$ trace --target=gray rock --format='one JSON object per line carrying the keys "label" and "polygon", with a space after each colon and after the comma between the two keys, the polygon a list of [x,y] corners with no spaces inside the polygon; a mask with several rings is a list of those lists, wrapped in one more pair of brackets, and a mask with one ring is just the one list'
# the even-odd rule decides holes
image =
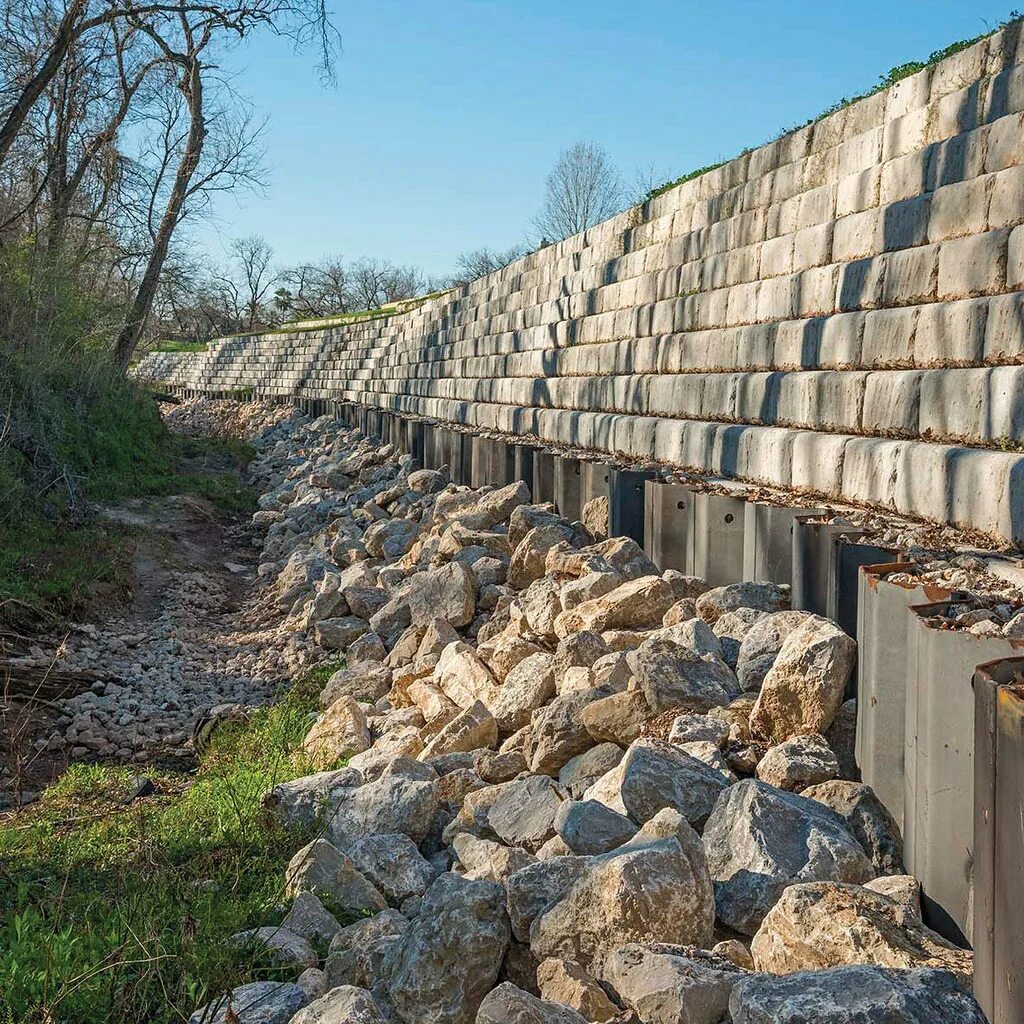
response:
{"label": "gray rock", "polygon": [[736,984],[728,1003],[732,1024],[904,1024],[934,1024],[945,1021],[961,1024],[986,1024],[986,1018],[972,995],[962,988],[951,973],[942,970],[926,969],[907,971],[871,966],[857,965],[818,971],[800,972],[780,977],[767,974],[754,974]]}
{"label": "gray rock", "polygon": [[595,741],[581,720],[579,712],[590,703],[606,695],[602,690],[590,690],[565,695],[554,699],[546,706],[535,711],[531,718],[532,753],[530,759],[530,767],[532,772],[556,776],[568,762],[594,745]]}
{"label": "gray rock", "polygon": [[[721,641],[710,626],[698,617],[691,617],[660,629],[655,633],[656,637],[670,641],[695,652],[699,655],[710,654],[722,660],[723,652]],[[666,617],[679,607],[678,603],[666,613]]]}
{"label": "gray rock", "polygon": [[597,745],[571,759],[559,772],[558,781],[573,799],[579,799],[587,789],[619,763],[626,752],[618,744],[606,742]]}
{"label": "gray rock", "polygon": [[619,765],[587,790],[583,797],[588,800],[597,800],[642,825],[664,808],[677,809],[695,829],[702,827],[720,795],[729,784],[718,770],[664,741],[643,737],[631,744]]}
{"label": "gray rock", "polygon": [[583,858],[583,871],[561,896],[537,916],[530,927],[530,947],[539,958],[554,957],[575,960],[586,968],[629,942],[660,942],[704,946],[710,944],[714,921],[714,896],[701,840],[678,813],[666,809],[631,841],[604,856]]}
{"label": "gray rock", "polygon": [[769,613],[754,608],[740,607],[724,613],[714,622],[713,631],[722,648],[722,658],[730,668],[735,669],[737,665],[741,642],[753,626]]}
{"label": "gray rock", "polygon": [[713,624],[725,613],[741,608],[749,608],[768,613],[788,609],[790,601],[790,588],[786,585],[767,582],[740,582],[712,589],[699,596],[696,603],[698,615],[707,622]]}
{"label": "gray rock", "polygon": [[370,992],[364,989],[348,985],[340,985],[332,989],[300,1011],[292,1020],[291,1024],[386,1024],[386,1019]]}
{"label": "gray rock", "polygon": [[567,800],[559,807],[554,820],[554,829],[572,852],[579,855],[597,855],[606,853],[622,845],[636,834],[638,827],[631,819],[596,801],[573,801]]}
{"label": "gray rock", "polygon": [[315,630],[316,642],[326,650],[335,651],[345,650],[353,642],[369,631],[368,621],[356,616],[347,616],[338,618],[324,619],[317,623]]}
{"label": "gray rock", "polygon": [[554,819],[567,795],[554,780],[545,775],[529,775],[505,784],[497,800],[487,811],[487,821],[494,833],[506,844],[536,850],[555,834]]}
{"label": "gray rock", "polygon": [[428,766],[404,757],[395,759],[376,780],[357,787],[343,787],[331,790],[328,796],[328,832],[337,846],[344,847],[365,835],[386,834],[405,834],[417,843],[423,840],[431,828],[438,806],[436,773]]}
{"label": "gray rock", "polygon": [[709,817],[703,835],[709,869],[715,884],[715,905],[719,921],[744,935],[753,935],[786,886],[803,881],[838,881],[864,883],[875,874],[860,845],[840,817],[818,802],[771,787],[757,780],[744,780],[723,791]]}
{"label": "gray rock", "polygon": [[330,940],[340,930],[341,925],[326,909],[315,893],[303,891],[296,894],[291,908],[282,922],[282,927],[308,940]]}
{"label": "gray rock", "polygon": [[363,784],[363,775],[352,767],[317,773],[277,785],[264,796],[263,804],[277,819],[290,828],[312,828],[320,825],[328,812],[328,802],[331,791],[340,787],[355,787]]}
{"label": "gray rock", "polygon": [[487,995],[480,1006],[474,1024],[587,1024],[586,1020],[574,1010],[561,1004],[541,999],[507,982],[498,986]]}
{"label": "gray rock", "polygon": [[903,869],[903,845],[898,824],[868,785],[840,780],[833,780],[809,787],[802,795],[820,802],[838,814],[858,840],[879,873],[886,875],[900,875]]}
{"label": "gray rock", "polygon": [[657,944],[642,945],[633,943],[616,950],[606,960],[599,978],[610,986],[622,1003],[634,1011],[645,1024],[717,1024],[726,1016],[732,986],[746,975],[725,958],[698,948]]}
{"label": "gray rock", "polygon": [[710,654],[700,655],[668,640],[655,638],[646,641],[628,655],[628,663],[652,710],[658,712],[679,708],[702,713],[712,707],[726,705],[739,691],[735,675],[720,659]]}
{"label": "gray rock", "polygon": [[765,615],[753,624],[742,639],[735,671],[741,687],[744,691],[759,689],[788,635],[807,618],[809,613],[795,610],[772,613]]}
{"label": "gray rock", "polygon": [[229,995],[220,997],[194,1012],[189,1019],[189,1024],[289,1024],[295,1016],[309,1001],[306,992],[299,985],[287,983],[262,981],[243,985],[234,989]]}
{"label": "gray rock", "polygon": [[838,760],[822,736],[814,733],[794,737],[769,749],[765,755],[758,763],[756,771],[757,778],[776,787],[796,792],[800,792],[810,786],[836,778],[839,771]]}
{"label": "gray rock", "polygon": [[348,848],[349,854],[361,873],[375,885],[394,907],[409,897],[423,895],[439,874],[439,870],[422,856],[417,846],[408,836],[401,834],[369,835],[355,841]]}
{"label": "gray rock", "polygon": [[373,703],[387,694],[391,686],[391,671],[378,662],[364,662],[337,671],[329,678],[320,695],[321,706],[328,707],[341,696],[349,696],[360,702]]}
{"label": "gray rock", "polygon": [[680,744],[696,742],[710,742],[719,747],[723,747],[728,739],[729,733],[728,725],[720,719],[705,715],[681,715],[674,720],[669,733],[669,741],[674,744]]}
{"label": "gray rock", "polygon": [[497,883],[467,880],[447,872],[439,877],[424,898],[421,911],[389,956],[387,990],[397,1018],[405,1024],[472,1024],[481,1002],[496,980],[510,940],[510,925],[504,906],[504,889]]}
{"label": "gray rock", "polygon": [[387,905],[385,898],[357,868],[351,858],[324,839],[316,839],[295,854],[289,863],[285,875],[286,891],[290,893],[311,892],[318,895],[326,895],[343,908],[352,912],[384,910]]}
{"label": "gray rock", "polygon": [[282,926],[266,926],[240,932],[232,936],[229,941],[233,945],[243,949],[247,948],[266,956],[273,965],[284,967],[315,967],[318,963],[317,954],[307,939],[294,933]]}
{"label": "gray rock", "polygon": [[520,942],[528,942],[532,923],[544,910],[558,900],[584,871],[587,862],[585,858],[573,856],[563,856],[538,861],[511,874],[506,883],[508,913],[514,937]]}

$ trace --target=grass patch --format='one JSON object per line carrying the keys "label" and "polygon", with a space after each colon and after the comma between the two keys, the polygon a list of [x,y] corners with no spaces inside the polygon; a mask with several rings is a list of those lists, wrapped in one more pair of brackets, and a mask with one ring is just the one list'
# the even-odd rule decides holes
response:
{"label": "grass patch", "polygon": [[182,352],[189,353],[208,351],[208,343],[203,341],[186,341],[165,340],[155,343],[149,351],[156,352]]}
{"label": "grass patch", "polygon": [[290,980],[295,971],[282,971],[226,943],[239,930],[281,922],[284,866],[308,837],[286,831],[265,814],[260,797],[273,785],[308,773],[313,767],[298,749],[320,690],[312,675],[285,692],[277,704],[256,712],[248,721],[217,729],[195,775],[152,775],[160,794],[124,805],[131,774],[130,769],[76,764],[36,803],[0,824],[0,1020],[6,1024],[93,1024],[97,1021],[145,1021],[149,1024],[179,1024],[200,1004],[247,980]]}

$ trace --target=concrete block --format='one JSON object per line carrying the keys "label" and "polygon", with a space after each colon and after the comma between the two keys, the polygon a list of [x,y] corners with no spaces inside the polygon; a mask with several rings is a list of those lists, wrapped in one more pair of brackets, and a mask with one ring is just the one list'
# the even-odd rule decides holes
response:
{"label": "concrete block", "polygon": [[1019,112],[995,120],[987,129],[987,142],[984,171],[993,172],[1017,166],[1024,160],[1024,112]]}
{"label": "concrete block", "polygon": [[927,67],[921,71],[898,82],[885,92],[885,121],[893,121],[919,108],[925,107],[929,101],[931,93],[930,86],[933,67]]}
{"label": "concrete block", "polygon": [[989,300],[982,298],[924,305],[920,308],[914,342],[914,364],[919,367],[962,365],[978,365],[982,359]]}
{"label": "concrete block", "polygon": [[931,196],[921,195],[902,200],[884,207],[879,211],[878,232],[871,252],[893,251],[923,244],[927,239],[927,234]]}
{"label": "concrete block", "polygon": [[982,115],[985,122],[990,122],[1024,110],[1024,66],[1017,65],[1008,68],[989,79],[986,92],[983,100]]}
{"label": "concrete block", "polygon": [[843,262],[875,254],[878,250],[880,211],[876,209],[869,209],[862,212],[843,217],[834,223],[833,234],[832,259],[837,262]]}
{"label": "concrete block", "polygon": [[798,198],[798,209],[795,227],[797,231],[831,221],[835,218],[835,212],[837,188],[835,182],[837,175],[833,173],[827,183],[811,188],[801,194]]}
{"label": "concrete block", "polygon": [[884,133],[882,152],[882,161],[889,161],[920,149],[926,144],[929,119],[929,109],[921,107],[911,111],[902,116],[887,122]]}
{"label": "concrete block", "polygon": [[849,439],[844,447],[842,490],[844,497],[894,508],[897,476],[907,442],[878,438],[854,437]]}
{"label": "concrete block", "polygon": [[1008,229],[1001,229],[970,237],[942,243],[939,258],[938,281],[938,299],[943,300],[997,293],[1006,288]]}
{"label": "concrete block", "polygon": [[993,180],[990,175],[937,188],[932,197],[927,235],[929,241],[934,242],[980,233],[986,231],[990,188]]}
{"label": "concrete block", "polygon": [[913,362],[914,340],[919,310],[915,305],[888,309],[871,310],[865,314],[863,338],[861,350],[861,362],[866,367],[887,367],[910,366]]}
{"label": "concrete block", "polygon": [[[761,282],[757,294],[757,303],[755,320],[760,322],[791,319],[795,314],[795,304],[797,275],[788,275],[783,277],[774,278]],[[736,323],[747,322],[741,320]]]}
{"label": "concrete block", "polygon": [[934,146],[927,149],[918,150],[898,158],[888,160],[882,165],[879,189],[879,202],[885,205],[920,194],[928,190],[934,153]]}
{"label": "concrete block", "polygon": [[865,432],[875,434],[889,433],[899,436],[916,436],[919,428],[920,382],[923,371],[911,370],[885,370],[869,373],[865,385],[863,408],[860,425]]}
{"label": "concrete block", "polygon": [[935,299],[939,269],[940,250],[938,245],[924,245],[888,254],[883,289],[883,306],[893,306],[929,302]]}
{"label": "concrete block", "polygon": [[844,446],[852,439],[846,435],[832,434],[822,434],[806,431],[796,433],[793,444],[791,486],[797,489],[805,489],[827,495],[838,495],[841,491]]}
{"label": "concrete block", "polygon": [[795,237],[792,233],[775,238],[769,239],[761,243],[760,256],[760,276],[762,280],[791,273],[793,268],[794,243]]}
{"label": "concrete block", "polygon": [[840,271],[837,288],[835,308],[840,311],[877,308],[881,303],[882,287],[888,255],[866,258],[843,264]]}
{"label": "concrete block", "polygon": [[937,142],[970,131],[978,126],[980,101],[982,93],[982,81],[976,80],[971,84],[932,101],[928,111],[928,129],[926,133],[926,142]]}
{"label": "concrete block", "polygon": [[[828,264],[831,260],[834,222],[830,221],[805,228],[797,232],[793,240],[793,246],[791,264],[793,270],[799,271]],[[765,242],[765,246],[771,243]]]}
{"label": "concrete block", "polygon": [[840,179],[837,186],[836,211],[837,219],[878,205],[882,169],[879,164],[865,170],[848,175]]}
{"label": "concrete block", "polygon": [[986,440],[998,442],[1007,441],[1019,444],[1024,438],[1024,366],[999,366],[991,369],[987,378],[988,394],[987,422],[985,426],[988,432]]}
{"label": "concrete block", "polygon": [[990,176],[990,195],[988,207],[987,228],[992,229],[1016,226],[1024,221],[1024,167],[1016,166],[1000,171]]}
{"label": "concrete block", "polygon": [[987,305],[988,313],[984,331],[983,354],[985,362],[994,363],[1019,360],[1024,358],[1024,293],[1019,291],[990,298]]}
{"label": "concrete block", "polygon": [[1009,238],[1006,277],[1006,288],[1015,290],[1024,288],[1024,225],[1013,228]]}
{"label": "concrete block", "polygon": [[861,172],[880,163],[883,135],[883,128],[880,124],[869,130],[850,136],[839,147],[837,157],[837,176],[841,178],[852,174]]}
{"label": "concrete block", "polygon": [[925,371],[921,381],[921,401],[919,431],[922,436],[942,440],[955,440],[964,439],[969,442],[989,439],[989,378],[992,368],[964,368]]}
{"label": "concrete block", "polygon": [[781,422],[814,430],[852,431],[859,427],[866,375],[864,371],[820,371],[816,370],[784,374],[779,382],[778,417]]}
{"label": "concrete block", "polygon": [[741,422],[755,424],[773,424],[778,417],[778,399],[779,385],[785,374],[774,371],[763,371],[738,374],[735,387],[734,400],[734,417]]}
{"label": "concrete block", "polygon": [[724,317],[719,313],[707,326],[729,326],[753,323],[759,319],[758,315],[759,303],[758,297],[760,290],[763,286],[761,282],[756,281],[725,289],[727,305]]}
{"label": "concrete block", "polygon": [[832,313],[834,309],[836,291],[840,268],[838,263],[806,270],[797,275],[795,290],[795,315],[800,318],[819,316]]}

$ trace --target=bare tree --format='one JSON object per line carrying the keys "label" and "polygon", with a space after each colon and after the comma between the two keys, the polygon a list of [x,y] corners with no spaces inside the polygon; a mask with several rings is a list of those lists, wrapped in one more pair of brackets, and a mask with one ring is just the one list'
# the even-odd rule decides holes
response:
{"label": "bare tree", "polygon": [[621,208],[623,201],[623,188],[619,174],[605,150],[593,142],[578,142],[561,153],[546,180],[544,204],[535,221],[535,227],[544,239],[562,239],[585,229],[611,216]]}
{"label": "bare tree", "polygon": [[301,318],[318,318],[349,312],[352,307],[352,301],[349,270],[341,256],[326,256],[317,261],[305,263],[286,271],[281,275],[284,285],[277,293],[277,305],[283,311]]}
{"label": "bare tree", "polygon": [[251,331],[258,325],[265,325],[265,319],[262,315],[265,297],[279,277],[271,270],[274,249],[259,235],[254,234],[244,238],[235,240],[231,246],[231,253],[238,265],[243,287],[243,297],[242,306],[247,328]]}
{"label": "bare tree", "polygon": [[525,255],[527,249],[524,245],[518,244],[503,250],[494,250],[484,247],[461,254],[456,259],[455,272],[451,281],[456,284],[463,284],[491,273],[504,267]]}
{"label": "bare tree", "polygon": [[422,287],[423,282],[419,269],[399,266],[382,259],[364,257],[350,265],[350,287],[355,308],[370,310],[379,308],[390,302],[415,296]]}

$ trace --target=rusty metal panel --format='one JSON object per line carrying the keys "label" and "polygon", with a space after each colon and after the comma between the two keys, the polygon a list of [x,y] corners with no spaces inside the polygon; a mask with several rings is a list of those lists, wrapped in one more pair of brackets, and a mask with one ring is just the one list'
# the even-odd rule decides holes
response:
{"label": "rusty metal panel", "polygon": [[905,729],[904,848],[906,868],[921,881],[925,923],[954,942],[969,943],[973,926],[971,907],[974,809],[974,695],[971,685],[976,665],[1014,655],[1014,642],[1001,638],[979,637],[962,630],[940,629],[928,624],[929,617],[946,611],[949,601],[911,607]]}
{"label": "rusty metal panel", "polygon": [[674,569],[689,573],[693,560],[693,522],[695,491],[683,485],[664,483],[650,479],[644,483],[644,551],[661,570]]}
{"label": "rusty metal panel", "polygon": [[744,540],[744,501],[738,498],[707,492],[697,492],[694,503],[692,559],[691,573],[704,579],[713,587],[741,581],[743,574]]}
{"label": "rusty metal panel", "polygon": [[858,701],[857,710],[856,757],[863,781],[871,787],[903,829],[904,750],[908,647],[908,631],[911,624],[909,606],[949,598],[949,592],[937,587],[913,586],[893,583],[881,578],[892,573],[912,571],[915,567],[913,563],[890,562],[861,568],[858,577],[859,609],[856,637],[858,644],[857,677]]}
{"label": "rusty metal panel", "polygon": [[975,702],[974,927],[974,992],[991,1024],[1017,1024],[1024,1019],[1024,903],[1019,896],[1024,858],[1024,699],[1019,681],[1024,673],[1024,658],[1017,657],[980,666],[974,677]]}

